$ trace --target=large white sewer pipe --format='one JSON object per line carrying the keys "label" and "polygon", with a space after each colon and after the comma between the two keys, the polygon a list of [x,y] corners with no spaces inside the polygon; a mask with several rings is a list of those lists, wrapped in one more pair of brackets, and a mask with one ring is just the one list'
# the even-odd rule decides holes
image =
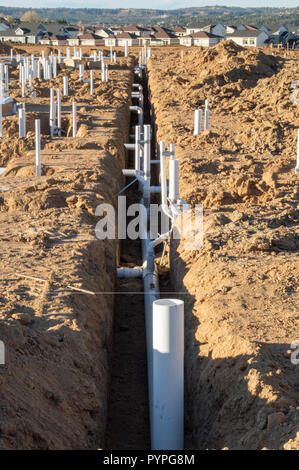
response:
{"label": "large white sewer pipe", "polygon": [[184,437],[183,431],[184,427],[184,301],[175,299],[160,299],[153,302],[153,407],[151,417],[152,422],[151,427],[151,441],[153,450],[182,450]]}

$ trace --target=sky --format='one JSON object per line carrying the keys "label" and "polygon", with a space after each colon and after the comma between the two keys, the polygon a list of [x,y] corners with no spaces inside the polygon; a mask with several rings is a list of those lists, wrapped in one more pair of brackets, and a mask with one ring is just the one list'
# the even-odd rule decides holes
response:
{"label": "sky", "polygon": [[[140,0],[5,0],[0,2],[0,6],[20,7],[31,8],[54,8],[59,7],[82,8],[145,8],[170,9],[188,7],[195,7],[217,5],[225,6],[252,7],[286,7],[286,0],[201,0],[143,0],[141,3]],[[299,6],[299,0],[288,0],[287,5],[289,7],[295,7]]]}

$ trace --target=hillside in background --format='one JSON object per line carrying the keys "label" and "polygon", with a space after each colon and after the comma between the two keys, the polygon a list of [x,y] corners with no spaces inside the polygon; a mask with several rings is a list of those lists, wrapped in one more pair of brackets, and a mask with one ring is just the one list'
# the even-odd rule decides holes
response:
{"label": "hillside in background", "polygon": [[[149,25],[156,24],[163,24],[167,26],[178,24],[186,25],[189,24],[202,26],[204,24],[222,22],[229,24],[233,24],[243,22],[256,24],[258,26],[263,24],[282,23],[286,23],[292,27],[299,27],[299,7],[295,8],[247,8],[216,6],[200,7],[184,8],[173,10],[131,9],[79,9],[61,8],[35,9],[43,20],[54,21],[60,21],[64,20],[68,22],[78,23],[79,22],[93,24],[129,24],[131,23]],[[29,8],[23,8],[0,6],[0,16],[10,15],[16,18],[20,18]]]}

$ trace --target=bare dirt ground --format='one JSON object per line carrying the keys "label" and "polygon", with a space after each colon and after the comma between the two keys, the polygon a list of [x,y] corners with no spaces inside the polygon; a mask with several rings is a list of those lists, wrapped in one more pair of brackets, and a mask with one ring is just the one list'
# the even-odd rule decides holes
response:
{"label": "bare dirt ground", "polygon": [[[133,63],[132,59],[122,59],[109,73],[109,85],[101,82],[100,71],[95,71],[95,97],[89,97],[89,86],[78,81],[78,71],[69,73],[70,98],[63,100],[63,117],[66,133],[70,134],[71,101],[75,96],[78,103],[78,137],[49,137],[45,132],[42,136],[42,178],[35,177],[33,132],[29,130],[26,139],[15,137],[16,117],[4,118],[4,137],[1,141],[1,166],[8,167],[0,180],[0,244],[1,248],[0,317],[0,337],[6,344],[6,364],[0,367],[0,446],[4,449],[80,449],[103,448],[107,409],[107,397],[110,372],[114,300],[110,294],[114,289],[117,249],[115,241],[100,241],[95,238],[95,207],[102,202],[115,203],[117,194],[123,182],[121,171],[125,163],[124,143],[128,140],[130,114],[129,110]],[[44,104],[49,104],[49,88],[61,85],[65,71],[61,71],[56,79],[45,83],[34,82],[38,98],[27,100],[28,126]],[[19,83],[11,82],[12,95],[19,99]]]}
{"label": "bare dirt ground", "polygon": [[[290,362],[290,344],[298,338],[298,224],[299,208],[298,178],[295,174],[297,131],[299,124],[298,105],[291,104],[291,82],[299,76],[299,56],[291,53],[286,57],[273,56],[257,49],[244,49],[232,43],[225,42],[210,50],[192,49],[181,58],[178,50],[156,51],[148,66],[150,94],[156,121],[158,139],[176,143],[176,156],[180,161],[180,196],[193,205],[201,203],[204,209],[204,241],[201,250],[186,251],[183,239],[180,243],[172,241],[170,259],[170,272],[173,290],[184,292],[186,323],[186,449],[298,449],[299,367]],[[195,108],[204,108],[204,99],[210,99],[210,130],[193,137],[193,118]]]}

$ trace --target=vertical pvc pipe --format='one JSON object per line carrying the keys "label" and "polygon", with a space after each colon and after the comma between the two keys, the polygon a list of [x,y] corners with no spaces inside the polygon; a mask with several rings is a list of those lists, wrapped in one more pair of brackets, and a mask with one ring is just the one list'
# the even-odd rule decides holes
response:
{"label": "vertical pvc pipe", "polygon": [[90,70],[90,95],[93,96],[93,70]]}
{"label": "vertical pvc pipe", "polygon": [[125,52],[124,53],[125,57],[128,57],[128,41],[125,41]]}
{"label": "vertical pvc pipe", "polygon": [[108,66],[106,63],[105,70],[105,82],[108,82]]}
{"label": "vertical pvc pipe", "polygon": [[36,78],[39,78],[40,80],[40,62],[38,59],[36,66],[37,64],[36,73]]}
{"label": "vertical pvc pipe", "polygon": [[110,46],[110,60],[111,64],[113,60],[113,48],[114,47]]}
{"label": "vertical pvc pipe", "polygon": [[25,112],[24,108],[19,108],[19,137],[26,137],[26,121]]}
{"label": "vertical pvc pipe", "polygon": [[40,150],[40,121],[41,120],[37,119],[35,121],[35,145],[36,165],[36,174],[37,176],[41,176],[41,169]]}
{"label": "vertical pvc pipe", "polygon": [[29,77],[29,96],[33,95],[32,94],[32,73],[30,70]]}
{"label": "vertical pvc pipe", "polygon": [[207,130],[208,130],[209,126],[209,100],[205,100],[205,112],[204,125],[204,129]]}
{"label": "vertical pvc pipe", "polygon": [[66,52],[66,56],[68,59],[71,58],[71,51],[70,47],[67,47]]}
{"label": "vertical pvc pipe", "polygon": [[77,55],[77,51],[75,45],[73,48],[73,57],[76,57]]}
{"label": "vertical pvc pipe", "polygon": [[299,128],[298,130],[297,145],[297,162],[295,170],[295,173],[299,173]]}
{"label": "vertical pvc pipe", "polygon": [[58,135],[61,136],[61,93],[59,87],[57,90],[57,121]]}
{"label": "vertical pvc pipe", "polygon": [[57,74],[57,61],[56,56],[53,56],[52,66],[53,68],[53,78],[56,78]]}
{"label": "vertical pvc pipe", "polygon": [[135,170],[140,170],[140,140],[141,132],[141,128],[139,125],[135,127]]}
{"label": "vertical pvc pipe", "polygon": [[9,74],[8,65],[5,65],[5,92],[7,98],[9,95]]}
{"label": "vertical pvc pipe", "polygon": [[63,92],[64,96],[68,96],[68,76],[64,76],[63,79]]}
{"label": "vertical pvc pipe", "polygon": [[79,79],[82,81],[84,81],[84,66],[83,64],[79,64]]}
{"label": "vertical pvc pipe", "polygon": [[170,159],[169,162],[169,198],[171,202],[174,202],[179,199],[179,160],[177,159]]}
{"label": "vertical pvc pipe", "polygon": [[74,100],[72,104],[73,123],[73,137],[76,137],[77,133],[77,104]]}
{"label": "vertical pvc pipe", "polygon": [[194,135],[197,135],[201,134],[201,126],[202,116],[202,112],[200,109],[196,109],[195,111],[194,118]]}
{"label": "vertical pvc pipe", "polygon": [[50,135],[52,136],[54,135],[55,123],[55,112],[54,93],[54,88],[51,88],[50,91],[50,114],[49,118],[50,128]]}
{"label": "vertical pvc pipe", "polygon": [[21,69],[21,80],[22,94],[23,99],[26,95],[26,82],[25,71],[25,67],[23,64],[21,67],[22,71]]}
{"label": "vertical pvc pipe", "polygon": [[58,64],[61,64],[61,51],[62,50],[58,49]]}
{"label": "vertical pvc pipe", "polygon": [[153,397],[151,415],[151,444],[152,450],[182,450],[184,445],[184,301],[176,299],[161,299],[153,301],[153,385],[152,383]]}
{"label": "vertical pvc pipe", "polygon": [[82,59],[82,50],[80,47],[79,52],[79,58]]}

